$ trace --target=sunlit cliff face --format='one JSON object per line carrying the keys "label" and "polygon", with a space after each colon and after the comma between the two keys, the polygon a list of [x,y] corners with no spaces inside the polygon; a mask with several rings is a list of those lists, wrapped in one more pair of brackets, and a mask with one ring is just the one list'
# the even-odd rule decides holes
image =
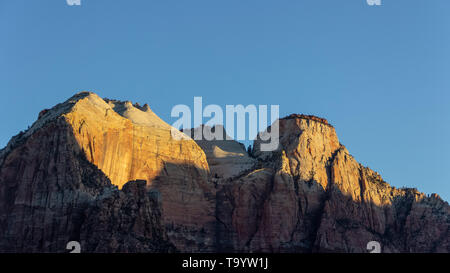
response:
{"label": "sunlit cliff face", "polygon": [[385,182],[379,174],[359,164],[339,142],[334,128],[325,119],[295,114],[279,120],[279,148],[273,152],[261,151],[260,140],[255,140],[252,151],[247,152],[241,144],[233,140],[219,141],[192,140],[188,135],[199,128],[183,133],[183,140],[172,139],[173,128],[151,112],[150,107],[100,98],[93,93],[81,92],[63,103],[40,113],[38,120],[26,131],[14,137],[5,149],[0,150],[0,252],[64,252],[67,241],[78,240],[87,252],[163,252],[167,251],[198,252],[366,252],[367,242],[379,241],[383,252],[449,252],[449,205],[436,195],[427,196],[413,189],[396,189]]}

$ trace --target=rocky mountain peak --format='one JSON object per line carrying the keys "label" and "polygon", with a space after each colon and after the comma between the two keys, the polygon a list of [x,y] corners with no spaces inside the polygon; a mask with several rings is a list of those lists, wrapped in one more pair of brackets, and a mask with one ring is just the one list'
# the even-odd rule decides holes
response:
{"label": "rocky mountain peak", "polygon": [[[92,92],[80,92],[62,103],[40,112],[38,118],[28,130],[13,137],[6,147],[0,151],[0,252],[64,252],[66,243],[72,240],[80,241],[85,252],[302,252],[365,252],[368,241],[379,241],[383,252],[450,252],[449,230],[450,206],[437,195],[427,196],[415,189],[391,187],[378,173],[360,164],[339,141],[335,129],[324,119],[313,116],[294,114],[276,121],[279,128],[279,145],[275,151],[261,151],[262,139],[255,139],[251,157],[242,144],[227,137],[223,140],[193,139],[187,136],[181,140],[172,138],[173,127],[161,120],[148,106],[101,98]],[[198,133],[224,131],[222,126],[210,127],[203,126],[183,132],[190,137]]]}
{"label": "rocky mountain peak", "polygon": [[[283,151],[284,161],[290,171],[291,175],[296,176],[305,181],[313,179],[325,188],[328,183],[328,175],[326,167],[337,151],[341,146],[334,128],[324,119],[312,116],[293,114],[277,121],[279,129],[279,149],[274,152],[282,156],[279,152]],[[264,152],[259,149],[263,141],[256,139],[254,143],[254,147],[253,154],[257,157],[262,159],[273,158],[273,152]]]}

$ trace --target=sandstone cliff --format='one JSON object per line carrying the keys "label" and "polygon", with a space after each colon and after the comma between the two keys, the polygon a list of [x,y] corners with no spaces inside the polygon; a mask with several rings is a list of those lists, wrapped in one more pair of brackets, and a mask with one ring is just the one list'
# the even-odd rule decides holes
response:
{"label": "sandstone cliff", "polygon": [[[129,220],[136,223],[128,223],[130,230],[159,229],[159,234],[163,239],[167,235],[176,247],[188,251],[210,251],[212,247],[212,229],[214,225],[214,212],[211,189],[208,183],[208,165],[203,152],[193,140],[176,141],[171,138],[170,127],[153,114],[149,108],[137,109],[128,102],[105,101],[92,93],[82,92],[42,114],[28,131],[15,137],[0,154],[0,233],[5,234],[0,241],[1,250],[63,250],[70,234],[78,238],[85,230],[85,217],[92,217],[92,209],[104,216],[105,227],[94,222],[93,233],[99,234],[124,223],[115,223],[117,214],[130,219],[129,210],[136,210],[138,214]],[[128,190],[119,191],[127,182],[144,179],[148,191],[160,194],[160,208],[152,201],[143,201]],[[37,246],[17,246],[16,242],[29,237]],[[143,241],[155,237],[155,230],[151,233],[141,234]],[[119,251],[124,249],[118,245],[99,249]],[[112,203],[108,212],[103,207],[105,197]],[[103,235],[104,240],[124,240],[121,236],[113,237]],[[91,244],[107,244],[95,238]],[[138,203],[143,208],[135,208],[132,202]],[[95,170],[98,179],[89,174]],[[134,200],[124,204],[124,198]],[[160,210],[167,213],[157,216]],[[115,185],[119,189],[109,190]],[[136,247],[136,251],[146,247]],[[102,229],[96,233],[95,228]]]}
{"label": "sandstone cliff", "polygon": [[[222,179],[226,179],[240,174],[241,173],[253,168],[257,161],[257,160],[249,156],[243,144],[232,139],[226,132],[223,126],[217,125],[212,128],[208,126],[203,126],[190,130],[184,131],[185,134],[194,139],[196,135],[202,137],[198,140],[195,140],[205,153],[210,170],[210,173],[213,178]],[[214,135],[211,133],[216,131],[220,131],[220,140],[214,139]]]}
{"label": "sandstone cliff", "polygon": [[366,247],[368,242],[377,241],[381,243],[383,252],[450,252],[449,228],[450,224],[450,206],[436,195],[428,197],[414,189],[397,189],[388,185],[378,174],[358,163],[339,142],[334,129],[326,120],[314,117],[301,115],[292,115],[279,121],[280,135],[280,145],[277,151],[268,153],[259,151],[261,141],[256,140],[253,153],[259,161],[259,167],[230,181],[221,183],[217,195],[216,211],[221,226],[217,235],[220,242],[219,246],[225,251],[304,252],[367,252]]}
{"label": "sandstone cliff", "polygon": [[[261,141],[256,139],[250,155],[241,144],[232,140],[193,140],[187,136],[179,140],[171,138],[172,128],[151,111],[150,106],[99,98],[94,93],[82,92],[63,103],[41,112],[37,121],[26,131],[14,137],[0,153],[0,252],[65,252],[66,242],[73,240],[80,241],[83,252],[221,252],[367,252],[366,246],[369,241],[380,241],[383,252],[450,252],[449,232],[450,220],[450,206],[436,195],[427,196],[413,189],[397,189],[384,182],[380,175],[358,163],[339,141],[333,126],[323,119],[312,116],[292,115],[279,120],[280,144],[277,150],[272,152],[260,152]],[[184,132],[191,137],[195,130]],[[215,130],[224,130],[219,125]]]}

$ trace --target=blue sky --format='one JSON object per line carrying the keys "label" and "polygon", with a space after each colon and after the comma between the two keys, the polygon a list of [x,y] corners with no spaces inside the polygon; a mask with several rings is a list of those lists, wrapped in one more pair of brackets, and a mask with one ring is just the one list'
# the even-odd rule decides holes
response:
{"label": "blue sky", "polygon": [[314,114],[326,118],[336,127],[340,140],[357,160],[377,171],[392,185],[415,187],[426,193],[437,192],[445,199],[450,201],[450,144],[450,46],[450,0],[383,0],[380,7],[368,6],[365,0],[282,0],[81,0],[81,6],[68,6],[65,0],[0,0],[0,114],[2,118],[0,146],[4,146],[11,137],[31,124],[37,117],[39,111],[63,101],[78,91],[89,90],[105,97],[150,104],[154,112],[171,124],[174,120],[169,114],[175,104],[193,105],[193,96],[202,96],[205,104],[279,104],[281,116],[296,113]]}

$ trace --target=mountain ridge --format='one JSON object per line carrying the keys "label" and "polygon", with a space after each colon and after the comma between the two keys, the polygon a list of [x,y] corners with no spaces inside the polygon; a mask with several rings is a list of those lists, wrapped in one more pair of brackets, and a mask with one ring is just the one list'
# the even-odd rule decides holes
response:
{"label": "mountain ridge", "polygon": [[[78,240],[87,252],[366,252],[366,244],[373,240],[381,242],[384,252],[449,252],[449,205],[436,194],[428,196],[413,189],[398,189],[387,184],[379,174],[357,162],[339,141],[333,126],[325,119],[313,116],[293,114],[279,120],[280,145],[278,150],[271,152],[260,151],[261,140],[256,139],[250,156],[235,140],[217,141],[194,141],[189,135],[178,141],[171,138],[172,127],[155,115],[148,106],[101,98],[91,92],[80,92],[66,101],[40,113],[37,121],[26,131],[14,137],[0,153],[0,233],[0,252],[30,251],[65,252],[64,243],[74,239]],[[61,220],[66,224],[57,224],[55,219]]]}

